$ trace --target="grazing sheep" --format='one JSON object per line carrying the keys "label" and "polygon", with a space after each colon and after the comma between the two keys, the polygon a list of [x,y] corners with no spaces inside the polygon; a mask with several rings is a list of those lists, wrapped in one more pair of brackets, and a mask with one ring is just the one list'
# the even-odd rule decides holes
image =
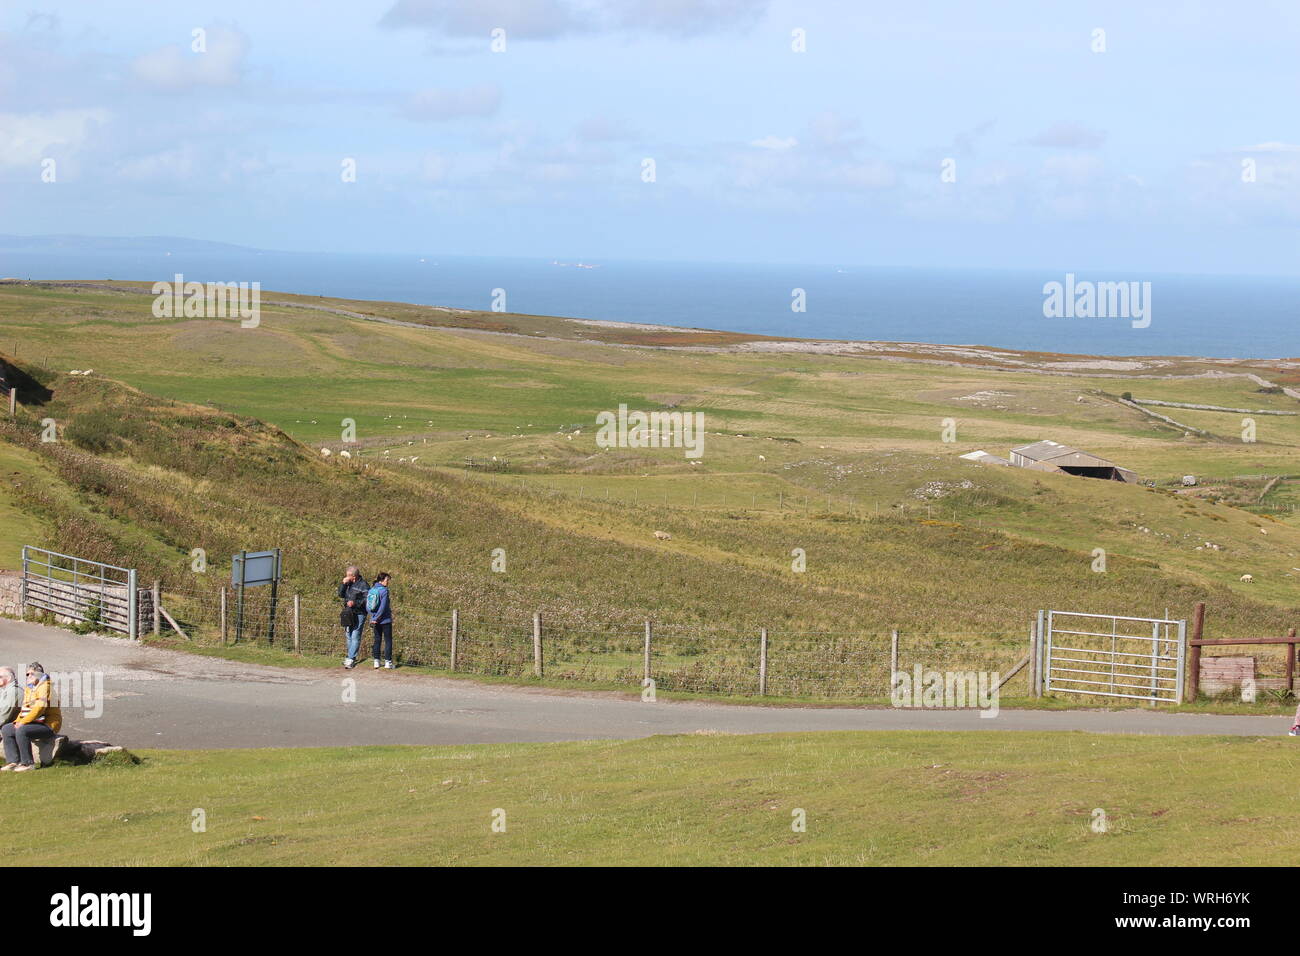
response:
{"label": "grazing sheep", "polygon": [[331,449],[325,448],[320,449],[321,455],[327,457],[331,455]]}
{"label": "grazing sheep", "polygon": [[346,458],[350,459],[352,457],[350,451],[344,450],[339,452],[339,457]]}
{"label": "grazing sheep", "polygon": [[653,536],[657,539],[662,540],[670,540],[671,536],[669,533],[661,531],[655,531]]}
{"label": "grazing sheep", "polygon": [[1241,576],[1240,581],[1246,583],[1253,583],[1253,575],[1248,573]]}

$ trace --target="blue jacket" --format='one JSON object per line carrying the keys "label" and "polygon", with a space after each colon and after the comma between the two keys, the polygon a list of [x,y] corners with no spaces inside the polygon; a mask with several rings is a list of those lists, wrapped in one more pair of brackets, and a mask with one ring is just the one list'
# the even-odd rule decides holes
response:
{"label": "blue jacket", "polygon": [[371,586],[371,592],[377,592],[379,596],[377,605],[374,611],[369,613],[370,621],[375,624],[383,624],[392,623],[392,610],[388,588],[382,584],[377,583]]}

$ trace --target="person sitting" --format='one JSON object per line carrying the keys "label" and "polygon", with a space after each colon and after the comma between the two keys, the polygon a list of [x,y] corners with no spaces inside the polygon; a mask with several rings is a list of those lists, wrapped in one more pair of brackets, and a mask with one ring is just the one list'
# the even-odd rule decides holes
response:
{"label": "person sitting", "polygon": [[20,711],[22,700],[22,694],[14,670],[8,667],[0,667],[0,727],[14,720]]}
{"label": "person sitting", "polygon": [[54,698],[52,681],[39,662],[28,664],[26,672],[27,679],[21,709],[16,719],[0,727],[6,763],[0,771],[24,772],[35,769],[32,744],[37,741],[54,737],[56,757],[60,738],[56,735],[61,726],[61,713]]}

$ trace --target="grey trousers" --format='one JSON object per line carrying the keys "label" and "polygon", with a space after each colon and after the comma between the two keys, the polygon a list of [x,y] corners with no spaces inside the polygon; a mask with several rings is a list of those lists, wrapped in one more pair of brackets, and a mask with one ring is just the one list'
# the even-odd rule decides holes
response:
{"label": "grey trousers", "polygon": [[35,740],[54,737],[56,733],[43,723],[34,723],[19,725],[9,723],[0,728],[0,735],[3,739],[3,748],[6,763],[19,763],[29,765],[33,763],[31,743]]}

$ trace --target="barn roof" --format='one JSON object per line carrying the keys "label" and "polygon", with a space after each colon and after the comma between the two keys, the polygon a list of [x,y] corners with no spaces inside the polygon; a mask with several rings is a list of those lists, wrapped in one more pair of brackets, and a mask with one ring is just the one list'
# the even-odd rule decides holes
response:
{"label": "barn roof", "polygon": [[983,464],[991,464],[1007,466],[1011,465],[1010,461],[982,450],[977,450],[958,456],[963,459],[973,461]]}
{"label": "barn roof", "polygon": [[1114,462],[1063,444],[1048,440],[1044,440],[1012,449],[1012,454],[1017,454],[1028,460],[1058,467],[1116,467]]}

